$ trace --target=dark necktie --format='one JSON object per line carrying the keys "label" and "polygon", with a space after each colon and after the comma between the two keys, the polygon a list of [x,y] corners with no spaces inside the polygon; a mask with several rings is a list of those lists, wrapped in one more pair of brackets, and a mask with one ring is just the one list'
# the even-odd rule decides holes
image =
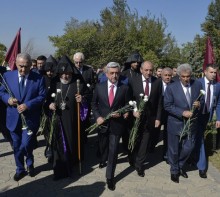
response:
{"label": "dark necktie", "polygon": [[189,86],[186,86],[186,98],[189,106],[191,109],[191,97],[189,91]]}
{"label": "dark necktie", "polygon": [[21,76],[19,86],[20,96],[23,96],[25,86],[24,88],[25,83],[24,85],[25,79],[25,77],[23,76]]}
{"label": "dark necktie", "polygon": [[210,87],[211,83],[209,81],[207,89],[207,93],[206,104],[207,112],[209,112],[210,108],[210,100],[211,92]]}
{"label": "dark necktie", "polygon": [[145,91],[145,95],[149,96],[149,79],[146,79],[145,82],[146,82]]}
{"label": "dark necktie", "polygon": [[110,87],[109,98],[109,104],[111,107],[114,99],[114,87],[113,83]]}

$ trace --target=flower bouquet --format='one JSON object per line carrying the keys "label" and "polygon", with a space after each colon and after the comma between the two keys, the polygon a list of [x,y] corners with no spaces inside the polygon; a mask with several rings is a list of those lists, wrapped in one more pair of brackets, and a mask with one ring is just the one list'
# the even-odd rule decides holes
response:
{"label": "flower bouquet", "polygon": [[40,125],[38,130],[37,135],[42,135],[43,131],[44,132],[47,125],[46,124],[48,120],[48,117],[45,113],[43,107],[42,108],[42,112],[40,121]]}
{"label": "flower bouquet", "polygon": [[[195,114],[195,112],[196,108],[193,106],[191,111],[193,114],[194,115],[190,118],[186,119],[184,119],[184,124],[183,128],[180,133],[180,141],[183,140],[181,139],[187,135],[189,139],[191,135],[191,129],[193,128],[191,128],[193,124],[193,121],[197,118],[197,114]],[[197,99],[195,100],[198,101],[199,101],[201,97],[205,95],[207,93],[203,90],[200,90],[200,93]]]}
{"label": "flower bouquet", "polygon": [[[56,111],[54,111],[53,110],[52,115],[50,126],[49,136],[48,141],[51,146],[51,144],[52,138],[54,130],[56,129],[57,121]],[[56,93],[52,93],[51,96],[53,99],[54,97],[54,103],[57,104],[57,98],[59,93],[60,95],[61,91],[60,89],[57,89]]]}
{"label": "flower bouquet", "polygon": [[[133,126],[129,136],[129,140],[128,147],[131,152],[134,150],[137,140],[138,136],[138,130],[141,122],[141,118],[139,117],[140,118],[136,118]],[[134,108],[134,112],[139,112],[141,114],[143,111],[145,107],[145,105],[148,100],[148,96],[144,95],[145,94],[140,94],[141,100],[137,109],[137,105],[135,101],[133,101]]]}
{"label": "flower bouquet", "polygon": [[[120,113],[118,114],[123,114],[127,112],[132,110],[133,109],[132,104],[131,106],[129,101],[129,104],[124,106],[124,107],[121,108],[115,111],[110,113],[104,118],[104,122],[102,123],[104,123],[111,118],[113,114]],[[96,123],[94,123],[94,124],[90,126],[90,127],[85,130],[89,134],[91,133],[98,128],[100,128],[104,125],[99,125]]]}
{"label": "flower bouquet", "polygon": [[[23,131],[27,131],[28,136],[29,135],[32,135],[33,133],[28,127],[25,117],[23,113],[20,113],[22,125],[22,129]],[[2,81],[1,83],[0,81],[0,86],[1,84],[9,95],[11,100],[12,99],[15,98],[13,94],[7,84],[5,80],[1,74],[0,74]],[[18,104],[17,105],[18,107]]]}

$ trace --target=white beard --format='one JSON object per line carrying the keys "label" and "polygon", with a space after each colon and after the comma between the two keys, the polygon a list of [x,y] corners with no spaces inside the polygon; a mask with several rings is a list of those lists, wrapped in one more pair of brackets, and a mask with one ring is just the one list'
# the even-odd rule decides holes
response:
{"label": "white beard", "polygon": [[60,78],[61,83],[64,84],[69,84],[71,82],[72,78],[73,77],[69,78],[70,79],[66,80]]}

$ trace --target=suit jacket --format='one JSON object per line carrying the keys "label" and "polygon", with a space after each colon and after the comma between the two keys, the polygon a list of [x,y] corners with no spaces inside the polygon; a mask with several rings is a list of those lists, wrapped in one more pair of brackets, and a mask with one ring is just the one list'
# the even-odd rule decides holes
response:
{"label": "suit jacket", "polygon": [[95,76],[94,72],[92,68],[86,65],[83,65],[82,72],[82,76],[86,84],[90,84],[90,89],[94,89],[95,85]]}
{"label": "suit jacket", "polygon": [[133,78],[139,76],[137,75],[141,75],[140,72],[134,71],[133,70],[129,68],[130,69],[125,70],[120,74],[123,76],[124,76],[128,78],[128,83],[131,84],[132,82],[132,80]]}
{"label": "suit jacket", "polygon": [[[167,112],[164,108],[164,95],[165,93],[163,87],[163,83],[162,79],[158,79],[159,82],[160,80],[161,85],[162,99],[162,105],[161,120],[161,126],[163,124],[167,124],[168,113]],[[166,85],[168,86],[172,83],[175,82],[171,79],[170,83]]]}
{"label": "suit jacket", "polygon": [[[96,85],[93,97],[92,104],[92,108],[95,120],[99,117],[101,117],[105,118],[109,113],[117,110],[122,107],[123,107],[128,103],[131,98],[131,92],[129,87],[119,82],[118,83],[117,88],[112,106],[110,108],[108,97],[108,87],[107,80],[106,82],[100,83]],[[126,121],[122,116],[118,118],[112,118],[108,121],[109,131],[114,134],[117,135],[121,135],[124,130],[125,130],[126,125]]]}
{"label": "suit jacket", "polygon": [[[23,113],[26,119],[27,124],[29,128],[30,129],[34,130],[38,129],[40,119],[41,107],[44,101],[46,95],[45,84],[44,78],[41,75],[31,71],[30,72],[26,82],[26,85],[23,96],[21,98],[19,91],[19,84],[18,71],[17,70],[13,71],[7,72],[4,74],[4,78],[6,82],[8,87],[12,93],[14,97],[18,100],[20,104],[25,103],[28,109]],[[11,131],[14,131],[18,123],[19,117],[20,117],[16,107],[8,105],[8,100],[10,96],[2,86],[0,89],[0,96],[5,104],[7,105],[7,109],[6,124],[7,128]]]}
{"label": "suit jacket", "polygon": [[[176,81],[168,86],[167,86],[164,97],[164,107],[165,109],[168,113],[168,122],[167,131],[175,135],[179,135],[184,125],[184,119],[182,115],[184,111],[188,110],[189,112],[192,107],[192,106],[189,106],[183,89],[180,81]],[[191,89],[191,105],[192,105],[195,100],[199,97],[202,86],[200,82],[193,80],[192,79],[190,83]],[[196,127],[196,120],[194,120],[194,129],[198,129]],[[201,106],[203,103],[202,98],[201,100]],[[195,113],[199,113],[197,109]]]}
{"label": "suit jacket", "polygon": [[[146,107],[146,111],[145,112],[147,117],[145,118],[149,119],[150,118],[153,125],[154,125],[155,120],[161,120],[162,102],[162,84],[160,80],[153,76],[151,78],[151,90]],[[131,86],[132,86],[133,97],[137,102],[138,105],[139,103],[141,98],[140,95],[141,93],[144,94],[143,84],[142,79],[142,75],[141,75],[134,77],[132,80]]]}
{"label": "suit jacket", "polygon": [[[220,119],[220,83],[213,82],[213,94],[211,103],[210,112],[209,121],[211,121],[215,110],[216,109],[217,120],[219,121]],[[205,90],[205,79],[203,78],[198,79],[199,82],[201,82],[203,90]],[[201,111],[203,108],[202,106]]]}

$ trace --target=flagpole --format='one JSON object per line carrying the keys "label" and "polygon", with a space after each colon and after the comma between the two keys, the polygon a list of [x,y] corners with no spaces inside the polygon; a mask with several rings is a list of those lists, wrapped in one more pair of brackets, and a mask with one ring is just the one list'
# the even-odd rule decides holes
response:
{"label": "flagpole", "polygon": [[15,70],[16,68],[16,63],[15,65],[17,54],[21,52],[21,29],[20,27],[11,45],[6,54],[4,61],[7,62],[11,70]]}
{"label": "flagpole", "polygon": [[2,66],[6,65],[5,64],[5,60],[4,60],[1,65]]}

